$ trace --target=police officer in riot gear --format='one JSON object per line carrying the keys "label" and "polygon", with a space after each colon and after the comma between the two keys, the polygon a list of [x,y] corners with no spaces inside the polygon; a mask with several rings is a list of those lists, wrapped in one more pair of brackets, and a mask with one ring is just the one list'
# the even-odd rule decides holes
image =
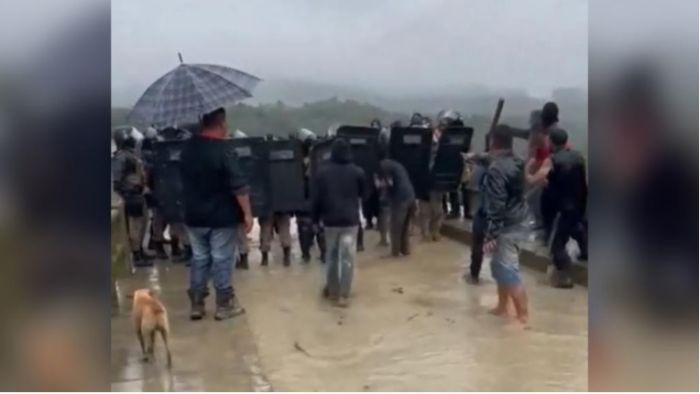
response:
{"label": "police officer in riot gear", "polygon": [[[164,232],[169,225],[171,255],[174,262],[183,262],[188,263],[192,255],[192,251],[187,233],[184,224],[184,209],[182,205],[182,190],[174,186],[180,182],[180,173],[177,161],[176,162],[158,163],[149,174],[151,183],[159,185],[154,191],[156,196],[156,206],[153,211],[152,236],[154,248],[159,258],[168,258],[164,248],[165,243]],[[159,131],[158,136],[158,141],[177,141],[189,139],[192,134],[183,128],[169,127]]]}
{"label": "police officer in riot gear", "polygon": [[[448,219],[456,219],[460,217],[460,203],[465,201],[464,197],[460,202],[460,197],[459,195],[460,191],[464,194],[467,194],[463,187],[462,190],[451,191],[446,195],[443,196],[443,211],[447,216]],[[464,125],[461,115],[458,111],[452,110],[442,110],[438,115],[438,119],[439,127],[445,128],[450,127],[463,127]],[[465,216],[467,208],[468,208],[465,203]],[[447,203],[449,199],[449,210]]]}
{"label": "police officer in riot gear", "polygon": [[[446,197],[444,193],[431,190],[429,194],[428,199],[419,201],[419,208],[421,220],[421,229],[425,241],[436,241],[440,239],[440,228],[444,219],[443,200]],[[433,129],[433,136],[431,149],[430,168],[432,169],[437,153],[442,132],[448,127],[459,126],[463,125],[459,112],[452,110],[442,110],[438,115],[438,126]]]}
{"label": "police officer in riot gear", "polygon": [[[274,232],[278,234],[283,251],[283,265],[288,267],[291,263],[291,239],[290,224],[291,220],[289,212],[273,212],[266,217],[259,217],[258,221],[260,228],[260,248],[262,257],[260,265],[267,266],[269,262],[269,253],[274,235]],[[266,141],[275,141],[277,138],[272,134],[266,134]],[[241,268],[247,268],[247,261],[245,266]]]}
{"label": "police officer in riot gear", "polygon": [[112,177],[114,189],[123,200],[127,223],[130,245],[133,256],[133,262],[135,266],[152,266],[152,256],[146,253],[142,247],[146,225],[145,193],[147,188],[145,169],[141,159],[136,153],[137,142],[130,130],[124,129],[115,130],[113,137],[117,149],[112,158]]}
{"label": "police officer in riot gear", "polygon": [[[298,234],[300,247],[302,254],[302,261],[307,263],[311,260],[310,250],[313,245],[315,239],[319,248],[320,254],[319,258],[323,263],[325,252],[325,238],[323,232],[323,227],[320,225],[314,225],[309,206],[305,211],[296,212]],[[304,161],[304,184],[306,200],[310,203],[310,192],[309,188],[310,180],[310,157],[316,138],[315,134],[306,129],[301,129],[296,135],[302,142]]]}
{"label": "police officer in riot gear", "polygon": [[141,143],[141,155],[144,165],[147,177],[148,190],[144,195],[149,218],[151,225],[149,226],[150,234],[148,245],[148,249],[156,252],[156,259],[167,259],[168,256],[163,246],[163,236],[164,226],[160,226],[163,221],[158,208],[158,202],[154,193],[155,187],[154,181],[155,179],[155,156],[154,145],[160,140],[162,140],[155,128],[149,127],[144,134],[144,138]]}
{"label": "police officer in riot gear", "polygon": [[269,252],[271,249],[271,245],[273,238],[273,231],[278,234],[283,251],[283,266],[289,266],[291,262],[291,251],[290,214],[285,212],[275,212],[266,217],[258,218],[260,229],[260,248],[262,256],[261,265],[267,266],[269,262]]}

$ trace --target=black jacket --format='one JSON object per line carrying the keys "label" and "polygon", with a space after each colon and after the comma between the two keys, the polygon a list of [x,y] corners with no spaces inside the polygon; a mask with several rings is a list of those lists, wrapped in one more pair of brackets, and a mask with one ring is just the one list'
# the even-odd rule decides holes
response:
{"label": "black jacket", "polygon": [[344,139],[336,139],[333,144],[330,161],[323,163],[312,180],[311,188],[312,200],[312,215],[315,222],[322,221],[325,226],[334,227],[346,227],[359,225],[359,216],[360,200],[365,194],[365,179],[364,170],[352,163],[350,145]]}
{"label": "black jacket", "polygon": [[546,192],[549,197],[554,209],[558,211],[565,211],[574,212],[584,215],[587,198],[587,185],[585,163],[583,156],[577,151],[566,149],[561,149],[550,156],[552,163],[552,169],[548,175],[548,184],[546,188]]}
{"label": "black jacket", "polygon": [[212,139],[199,136],[195,136],[186,142],[181,154],[181,166],[185,205],[185,220],[187,225],[193,227],[206,227],[213,228],[232,227],[241,222],[242,216],[242,211],[235,197],[236,194],[244,194],[248,192],[247,180],[240,169],[237,156],[233,146],[224,140]]}
{"label": "black jacket", "polygon": [[527,206],[524,199],[525,181],[524,161],[516,156],[511,152],[504,152],[493,158],[483,179],[483,188],[485,208],[484,210],[487,221],[486,239],[496,239],[504,228],[523,223],[527,216]]}
{"label": "black jacket", "polygon": [[415,193],[408,174],[404,166],[400,163],[391,159],[385,159],[380,162],[380,177],[391,184],[387,186],[387,191],[388,197],[392,203],[401,203],[416,200]]}

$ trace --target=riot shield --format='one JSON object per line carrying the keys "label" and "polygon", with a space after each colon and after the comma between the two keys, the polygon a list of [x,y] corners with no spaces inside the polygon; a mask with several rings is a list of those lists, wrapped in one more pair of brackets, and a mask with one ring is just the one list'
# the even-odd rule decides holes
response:
{"label": "riot shield", "polygon": [[272,212],[295,212],[305,209],[304,170],[302,146],[300,141],[296,140],[275,140],[266,142],[268,149],[268,157],[270,192],[270,207]]}
{"label": "riot shield", "polygon": [[377,171],[379,167],[379,138],[380,130],[368,127],[348,126],[341,126],[337,131],[337,136],[341,138],[345,138],[349,143],[351,147],[353,162],[365,171],[365,178],[367,182],[367,190],[371,190],[374,186],[374,175]]}
{"label": "riot shield", "polygon": [[184,215],[185,209],[184,205],[183,184],[180,169],[180,155],[185,142],[181,140],[173,140],[169,141],[161,141],[153,143],[153,164],[151,171],[153,194],[156,199],[158,208],[166,221],[170,223],[182,223],[184,220]]}
{"label": "riot shield", "polygon": [[396,127],[391,130],[389,145],[389,149],[390,157],[402,164],[408,173],[416,194],[419,199],[427,200],[430,192],[430,172],[429,168],[430,162],[432,135],[432,130],[427,128],[417,127]]}
{"label": "riot shield", "polygon": [[248,181],[250,192],[250,200],[253,217],[264,217],[269,216],[271,203],[270,198],[268,147],[263,137],[243,137],[231,139],[230,142],[234,147],[238,157],[239,164]]}
{"label": "riot shield", "polygon": [[457,190],[461,181],[464,163],[461,153],[469,151],[471,140],[473,133],[473,129],[468,127],[449,127],[443,131],[439,143],[434,163],[431,169],[431,190],[441,192],[449,192]]}

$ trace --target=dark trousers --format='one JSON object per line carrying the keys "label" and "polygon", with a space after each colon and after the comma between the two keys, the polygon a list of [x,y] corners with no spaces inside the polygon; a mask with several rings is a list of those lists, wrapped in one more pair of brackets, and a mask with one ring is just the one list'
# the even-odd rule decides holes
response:
{"label": "dark trousers", "polygon": [[364,249],[364,232],[363,227],[360,222],[358,226],[356,238],[356,248],[360,251]]}
{"label": "dark trousers", "polygon": [[573,233],[572,238],[577,242],[581,256],[585,256],[587,259],[588,253],[588,223],[586,218],[584,217],[581,221],[578,227],[578,230]]}
{"label": "dark trousers", "polygon": [[542,193],[540,199],[540,210],[542,223],[545,234],[545,239],[550,239],[553,229],[554,221],[557,214],[556,202],[555,202],[546,189]]}
{"label": "dark trousers", "polygon": [[393,256],[406,255],[410,255],[410,229],[411,219],[415,213],[415,202],[411,200],[406,202],[392,203],[390,209],[391,209],[390,218],[390,232],[391,252]]}
{"label": "dark trousers", "polygon": [[369,226],[372,224],[374,218],[378,217],[379,213],[379,195],[377,190],[372,190],[369,197],[362,202],[362,215]]}
{"label": "dark trousers", "polygon": [[582,215],[578,212],[570,210],[564,210],[559,212],[554,221],[553,232],[550,248],[553,262],[558,271],[564,271],[569,269],[572,261],[566,249],[566,245],[571,238],[577,241],[582,252],[587,252],[587,235]]}
{"label": "dark trousers", "polygon": [[449,192],[449,201],[450,207],[448,215],[452,217],[459,217],[460,215],[460,195],[458,190],[454,190],[456,191]]}
{"label": "dark trousers", "polygon": [[325,238],[323,232],[323,227],[320,226],[314,227],[313,223],[310,216],[303,214],[297,214],[297,220],[299,243],[302,254],[302,256],[310,256],[310,250],[316,240],[321,256],[325,256]]}
{"label": "dark trousers", "polygon": [[485,214],[479,209],[475,214],[472,224],[472,245],[471,252],[470,273],[473,278],[478,278],[481,270],[483,258],[483,249],[485,238],[486,226],[487,224]]}

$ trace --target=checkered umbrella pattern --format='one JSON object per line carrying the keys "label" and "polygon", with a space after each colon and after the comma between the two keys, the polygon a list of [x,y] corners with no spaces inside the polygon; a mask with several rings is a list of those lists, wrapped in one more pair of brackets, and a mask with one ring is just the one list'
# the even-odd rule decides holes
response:
{"label": "checkered umbrella pattern", "polygon": [[261,80],[254,76],[232,68],[217,65],[197,64],[187,64],[183,63],[157,80],[149,86],[137,102],[128,116],[128,121],[133,124],[144,125],[170,126],[182,123],[195,121],[203,114],[252,96],[251,92]]}

